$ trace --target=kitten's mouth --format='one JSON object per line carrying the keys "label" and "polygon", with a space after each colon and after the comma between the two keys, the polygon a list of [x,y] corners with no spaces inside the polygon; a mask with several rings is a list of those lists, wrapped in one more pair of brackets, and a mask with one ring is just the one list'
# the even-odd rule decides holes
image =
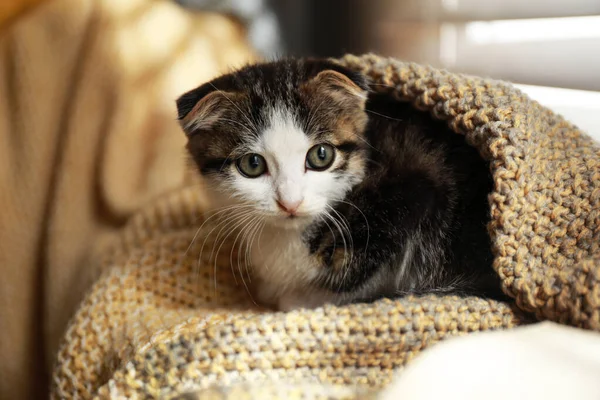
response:
{"label": "kitten's mouth", "polygon": [[286,215],[282,215],[283,219],[288,220],[303,220],[311,218],[311,215],[309,214],[284,214]]}
{"label": "kitten's mouth", "polygon": [[305,215],[287,215],[280,218],[284,221],[288,222],[292,222],[305,220],[309,217]]}
{"label": "kitten's mouth", "polygon": [[310,223],[312,219],[311,215],[307,214],[288,214],[284,215],[280,215],[272,219],[273,224],[286,228],[299,228],[305,226]]}

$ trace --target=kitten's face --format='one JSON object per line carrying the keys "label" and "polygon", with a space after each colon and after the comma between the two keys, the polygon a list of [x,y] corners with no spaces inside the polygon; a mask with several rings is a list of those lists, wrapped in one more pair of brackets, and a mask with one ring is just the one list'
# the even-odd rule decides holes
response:
{"label": "kitten's face", "polygon": [[212,200],[220,207],[234,204],[246,207],[264,218],[266,222],[284,227],[303,227],[328,211],[334,203],[343,199],[348,191],[363,178],[366,154],[362,136],[367,118],[365,113],[366,85],[360,77],[330,63],[289,61],[253,66],[220,78],[184,95],[178,102],[182,124],[189,138],[188,148],[200,170],[208,181]]}
{"label": "kitten's face", "polygon": [[[266,124],[260,128],[260,134],[256,136],[249,136],[235,150],[235,162],[230,163],[219,176],[209,175],[214,185],[220,189],[221,195],[217,197],[224,201],[231,200],[237,203],[249,204],[270,222],[292,227],[311,222],[313,218],[325,212],[331,203],[342,199],[346,193],[363,175],[360,160],[345,153],[336,146],[341,144],[334,135],[324,136],[309,135],[293,111],[282,107],[271,109],[266,118]],[[347,164],[351,161],[352,167]]]}

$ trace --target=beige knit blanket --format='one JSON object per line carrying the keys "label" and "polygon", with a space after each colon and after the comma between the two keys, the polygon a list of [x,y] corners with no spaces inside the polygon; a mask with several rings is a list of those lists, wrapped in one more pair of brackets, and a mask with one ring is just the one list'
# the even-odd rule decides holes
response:
{"label": "beige knit blanket", "polygon": [[489,197],[492,219],[489,227],[495,255],[494,269],[501,276],[503,288],[514,300],[514,305],[472,298],[425,296],[338,307],[328,306],[314,310],[277,313],[260,309],[251,302],[239,280],[230,275],[228,248],[216,264],[197,259],[204,240],[193,239],[203,219],[200,189],[194,185],[170,194],[140,211],[122,233],[121,240],[102,262],[106,269],[76,313],[64,338],[53,377],[55,398],[171,398],[188,394],[188,398],[365,398],[373,396],[407,363],[425,348],[447,337],[478,331],[511,328],[534,319],[550,320],[600,332],[600,146],[573,125],[527,97],[509,84],[449,73],[431,68],[370,55],[345,57],[340,62],[371,77],[374,89],[431,112],[432,117],[444,119],[457,134],[463,134],[491,164],[495,188]]}

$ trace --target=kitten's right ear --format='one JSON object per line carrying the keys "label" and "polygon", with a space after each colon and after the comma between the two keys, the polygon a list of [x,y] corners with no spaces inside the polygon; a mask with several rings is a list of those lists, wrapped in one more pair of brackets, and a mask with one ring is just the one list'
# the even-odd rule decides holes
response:
{"label": "kitten's right ear", "polygon": [[368,83],[366,78],[361,74],[341,66],[331,63],[323,64],[316,64],[320,71],[302,85],[300,89],[322,96],[326,96],[335,102],[346,107],[358,106],[360,109],[364,109],[368,94]]}
{"label": "kitten's right ear", "polygon": [[229,108],[239,96],[237,93],[222,91],[210,86],[203,85],[184,94],[176,100],[179,123],[188,137],[196,131],[210,129]]}

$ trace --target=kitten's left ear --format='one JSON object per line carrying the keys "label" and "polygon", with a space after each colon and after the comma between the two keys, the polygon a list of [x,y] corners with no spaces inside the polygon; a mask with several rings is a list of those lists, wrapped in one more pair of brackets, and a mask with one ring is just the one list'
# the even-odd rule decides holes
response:
{"label": "kitten's left ear", "polygon": [[218,90],[214,85],[206,84],[184,94],[177,99],[178,118],[183,129],[188,136],[201,129],[208,130],[217,122],[222,115],[234,102],[239,100],[240,94]]}
{"label": "kitten's left ear", "polygon": [[183,94],[176,100],[176,104],[178,112],[178,120],[183,120],[191,112],[198,102],[210,93],[216,90],[215,86],[208,83],[202,85]]}

